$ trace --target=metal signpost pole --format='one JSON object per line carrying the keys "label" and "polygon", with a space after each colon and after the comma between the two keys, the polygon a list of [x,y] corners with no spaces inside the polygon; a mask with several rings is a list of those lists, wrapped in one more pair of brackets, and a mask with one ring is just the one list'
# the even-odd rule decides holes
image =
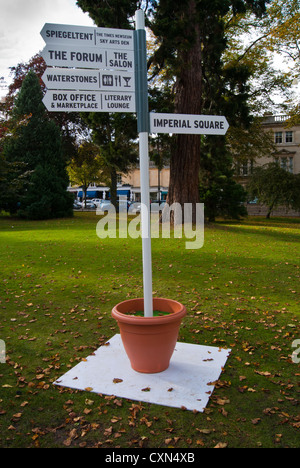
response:
{"label": "metal signpost pole", "polygon": [[144,317],[153,317],[152,269],[151,238],[150,209],[150,194],[149,171],[149,143],[150,123],[148,99],[147,62],[146,29],[145,31],[145,18],[143,10],[136,10],[135,48],[136,60],[136,101],[138,124],[139,140],[140,162],[141,186],[141,203],[142,207],[141,212],[142,236],[143,248],[143,273],[144,295]]}

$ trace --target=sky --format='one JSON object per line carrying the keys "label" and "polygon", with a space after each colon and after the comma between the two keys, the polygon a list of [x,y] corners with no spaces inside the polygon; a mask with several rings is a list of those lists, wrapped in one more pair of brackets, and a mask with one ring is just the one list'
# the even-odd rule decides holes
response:
{"label": "sky", "polygon": [[[13,67],[22,62],[26,63],[35,55],[43,50],[45,44],[40,34],[45,23],[52,23],[87,26],[94,26],[93,20],[76,5],[76,0],[0,0],[0,99],[6,95],[8,91],[7,86],[11,83],[12,79],[10,73],[9,67]],[[279,61],[279,68],[283,66],[281,57]],[[297,87],[300,93],[300,83]],[[282,99],[278,97],[278,103]]]}
{"label": "sky", "polygon": [[45,23],[52,23],[87,26],[94,26],[93,20],[76,5],[76,0],[0,0],[0,98],[6,95],[8,90],[4,86],[11,84],[11,80],[9,67],[15,66],[21,62],[27,63],[30,58],[41,51],[44,47],[45,43],[40,34]]}

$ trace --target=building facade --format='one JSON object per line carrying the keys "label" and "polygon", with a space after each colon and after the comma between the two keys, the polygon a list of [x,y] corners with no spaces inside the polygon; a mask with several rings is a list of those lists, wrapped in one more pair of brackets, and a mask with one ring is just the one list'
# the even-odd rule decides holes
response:
{"label": "building facade", "polygon": [[[293,174],[300,174],[300,125],[296,125],[291,127],[288,125],[289,115],[270,116],[265,117],[262,121],[262,126],[265,131],[273,134],[275,146],[275,151],[268,157],[263,157],[256,161],[246,161],[238,166],[237,176],[237,180],[241,185],[246,186],[248,177],[251,175],[255,166],[261,166],[273,162],[277,162],[280,167]],[[247,205],[248,215],[265,215],[267,212],[267,208],[256,204],[254,200]],[[272,214],[274,216],[300,216],[300,212],[289,210],[283,207],[277,207]]]}
{"label": "building facade", "polygon": [[264,165],[271,162],[278,162],[282,168],[294,174],[300,173],[300,125],[290,127],[286,126],[290,117],[286,115],[281,115],[277,116],[267,116],[262,121],[262,126],[265,131],[273,133],[274,142],[276,147],[276,151],[268,157],[263,157],[255,162],[251,161],[246,161],[237,168],[237,174],[239,177],[239,182],[243,185],[245,185],[248,176],[252,174],[254,165]]}

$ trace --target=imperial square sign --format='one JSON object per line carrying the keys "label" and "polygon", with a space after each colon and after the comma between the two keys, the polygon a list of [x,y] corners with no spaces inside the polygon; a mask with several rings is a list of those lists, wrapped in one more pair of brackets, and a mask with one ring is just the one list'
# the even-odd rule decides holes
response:
{"label": "imperial square sign", "polygon": [[221,116],[197,115],[169,114],[164,114],[150,113],[150,121],[151,133],[186,134],[225,135],[229,127],[229,125],[225,117]]}

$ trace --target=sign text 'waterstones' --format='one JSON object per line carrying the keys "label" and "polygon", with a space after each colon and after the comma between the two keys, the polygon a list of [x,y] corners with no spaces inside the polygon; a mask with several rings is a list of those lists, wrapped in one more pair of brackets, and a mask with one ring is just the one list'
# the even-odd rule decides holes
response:
{"label": "sign text 'waterstones'", "polygon": [[110,29],[106,28],[88,27],[67,25],[55,24],[46,23],[41,31],[41,35],[47,44],[56,44],[63,43],[67,45],[74,45],[94,47],[105,47],[105,49],[130,50],[134,50],[134,40],[133,31],[129,30]]}
{"label": "sign text 'waterstones'", "polygon": [[116,91],[135,92],[135,75],[132,73],[125,72],[90,70],[85,70],[60,68],[48,68],[45,72],[42,78],[45,84],[48,89],[73,90],[112,91]]}
{"label": "sign text 'waterstones'", "polygon": [[117,92],[119,93],[97,92],[90,92],[84,91],[80,92],[64,91],[52,91],[48,90],[43,100],[44,104],[49,111],[58,112],[132,112],[132,113],[136,112],[135,95],[134,93],[125,93]]}
{"label": "sign text 'waterstones'", "polygon": [[104,69],[134,71],[134,51],[104,50],[86,47],[85,48],[60,45],[47,45],[42,52],[42,55],[47,65],[59,67],[70,67]]}
{"label": "sign text 'waterstones'", "polygon": [[224,116],[194,115],[170,114],[164,114],[150,113],[150,121],[151,133],[186,134],[220,135],[225,135],[229,127],[229,124]]}

